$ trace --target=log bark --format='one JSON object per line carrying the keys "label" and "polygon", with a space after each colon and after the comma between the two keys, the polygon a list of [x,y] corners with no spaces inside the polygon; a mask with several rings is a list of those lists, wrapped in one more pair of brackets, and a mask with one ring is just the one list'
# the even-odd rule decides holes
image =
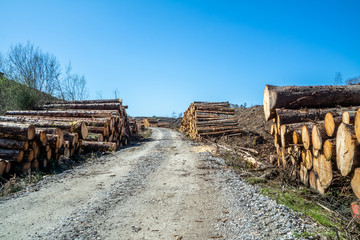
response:
{"label": "log bark", "polygon": [[53,104],[44,105],[39,109],[50,109],[48,110],[55,109],[80,109],[99,110],[114,110],[121,111],[122,104],[120,103],[89,103],[83,104],[77,103],[79,104],[65,103],[57,103]]}
{"label": "log bark", "polygon": [[0,159],[4,159],[5,160],[21,162],[24,156],[24,152],[23,150],[13,149],[4,149],[0,148]]}
{"label": "log bark", "polygon": [[84,100],[66,101],[54,101],[46,102],[45,105],[54,104],[86,104],[103,103],[122,103],[122,99],[118,98],[116,99],[107,99],[89,100]]}
{"label": "log bark", "polygon": [[34,125],[28,124],[24,124],[5,122],[0,122],[0,138],[8,138],[12,139],[25,141],[28,140],[33,140],[35,136],[35,129]]}
{"label": "log bark", "polygon": [[276,108],[280,108],[297,109],[305,107],[314,108],[322,108],[340,106],[356,106],[360,105],[360,86],[356,85],[340,86],[288,86],[280,87],[269,85],[265,85],[264,96],[263,102],[266,121],[276,117]]}
{"label": "log bark", "polygon": [[354,126],[343,123],[339,126],[336,137],[336,154],[337,166],[342,176],[346,176],[350,174],[355,168],[360,166],[360,160],[359,162],[360,154],[360,146],[356,138],[355,133]]}
{"label": "log bark", "polygon": [[10,139],[0,139],[0,148],[5,149],[15,149],[24,150],[24,151],[28,150],[29,146],[29,142],[27,141],[22,141]]}
{"label": "log bark", "polygon": [[62,110],[54,111],[33,111],[27,110],[29,111],[22,110],[24,111],[7,111],[5,114],[9,116],[19,116],[17,115],[24,116],[40,116],[61,117],[78,117],[83,118],[110,117],[117,114],[117,112],[112,110],[76,110],[60,111]]}
{"label": "log bark", "polygon": [[116,143],[110,142],[104,143],[106,142],[100,142],[84,141],[84,139],[81,143],[81,148],[84,153],[95,152],[112,152],[116,150]]}

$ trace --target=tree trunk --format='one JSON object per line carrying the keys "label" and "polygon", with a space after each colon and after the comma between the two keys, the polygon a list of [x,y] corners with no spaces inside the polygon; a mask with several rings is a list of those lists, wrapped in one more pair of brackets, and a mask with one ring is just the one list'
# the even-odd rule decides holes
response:
{"label": "tree trunk", "polygon": [[7,138],[26,141],[27,140],[33,140],[35,136],[35,129],[34,125],[28,124],[13,123],[7,122],[0,122],[0,138]]}
{"label": "tree trunk", "polygon": [[359,162],[360,154],[360,146],[356,138],[355,133],[354,126],[343,123],[339,126],[336,137],[336,153],[337,165],[343,177],[349,175],[356,167],[360,166],[360,160]]}
{"label": "tree trunk", "polygon": [[265,85],[264,96],[263,102],[266,121],[276,117],[276,108],[280,108],[297,109],[305,107],[314,108],[326,108],[338,106],[356,106],[360,105],[360,85],[336,86],[288,86],[280,87],[269,85]]}

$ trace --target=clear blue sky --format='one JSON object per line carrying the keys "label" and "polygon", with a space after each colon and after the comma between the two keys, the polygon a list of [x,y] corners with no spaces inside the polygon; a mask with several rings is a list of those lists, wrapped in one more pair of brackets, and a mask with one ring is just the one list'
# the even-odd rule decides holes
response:
{"label": "clear blue sky", "polygon": [[89,99],[96,98],[100,92],[103,98],[113,98],[113,91],[117,88],[124,103],[129,105],[128,113],[133,116],[145,115],[170,116],[173,111],[179,113],[184,111],[193,100],[216,101],[226,101],[239,104],[246,102],[248,106],[262,103],[264,84],[285,85],[320,85],[333,84],[336,71],[340,72],[344,79],[360,75],[360,1],[299,1],[257,1],[193,0],[181,1],[151,0],[85,1],[75,0],[68,1],[42,0],[0,0],[0,52],[6,52],[12,44],[31,42],[42,49],[55,55],[63,65],[71,61],[74,72],[85,75],[90,93]]}

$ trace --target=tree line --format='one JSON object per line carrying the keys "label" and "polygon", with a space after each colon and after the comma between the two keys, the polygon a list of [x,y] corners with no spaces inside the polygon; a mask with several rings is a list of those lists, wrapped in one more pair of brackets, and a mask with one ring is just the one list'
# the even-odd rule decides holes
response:
{"label": "tree line", "polygon": [[85,76],[74,73],[70,62],[63,67],[55,56],[41,49],[33,44],[29,42],[26,44],[17,44],[13,46],[5,53],[0,53],[0,110],[5,111],[13,108],[22,109],[32,109],[46,101],[58,99],[65,100],[82,100],[86,98],[88,94]]}

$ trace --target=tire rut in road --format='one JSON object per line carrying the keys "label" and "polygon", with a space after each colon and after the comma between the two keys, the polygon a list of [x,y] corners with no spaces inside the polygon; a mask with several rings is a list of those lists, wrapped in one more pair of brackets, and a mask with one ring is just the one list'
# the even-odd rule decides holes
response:
{"label": "tire rut in road", "polygon": [[171,140],[154,140],[158,142],[154,145],[152,153],[147,154],[138,158],[137,163],[132,166],[132,169],[127,176],[125,180],[120,180],[114,183],[108,191],[104,192],[100,198],[94,202],[89,203],[88,205],[74,212],[67,218],[62,221],[58,227],[50,232],[43,234],[37,234],[32,238],[37,239],[41,238],[50,239],[101,239],[100,235],[98,234],[99,228],[102,228],[108,214],[114,206],[126,201],[131,197],[137,194],[138,191],[145,187],[148,176],[152,174],[163,161],[164,157],[162,151],[168,147],[171,143]]}

